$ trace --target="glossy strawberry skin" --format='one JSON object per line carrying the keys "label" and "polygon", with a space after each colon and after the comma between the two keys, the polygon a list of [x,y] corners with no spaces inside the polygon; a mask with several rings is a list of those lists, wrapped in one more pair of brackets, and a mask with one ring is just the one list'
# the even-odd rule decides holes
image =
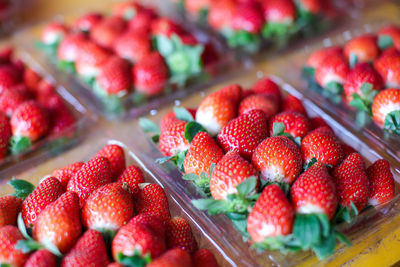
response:
{"label": "glossy strawberry skin", "polygon": [[11,126],[9,121],[6,115],[0,112],[0,160],[6,157],[8,153],[8,149],[9,143],[11,136]]}
{"label": "glossy strawberry skin", "polygon": [[377,36],[370,34],[363,34],[365,35],[358,36],[350,40],[344,47],[344,54],[349,61],[352,54],[356,56],[358,62],[372,62],[378,57],[380,52],[377,43]]}
{"label": "glossy strawberry skin", "polygon": [[253,110],[236,118],[227,124],[220,132],[217,137],[217,141],[219,145],[223,148],[225,152],[232,150],[238,151],[240,155],[247,159],[251,159],[255,149],[268,135],[267,128],[267,121],[264,113],[260,110]]}
{"label": "glossy strawberry skin", "polygon": [[294,22],[296,14],[296,10],[295,6],[292,1],[288,0],[271,0],[269,1],[264,1],[263,4],[263,9],[265,21],[268,23],[291,24]]}
{"label": "glossy strawberry skin", "polygon": [[289,95],[286,96],[282,104],[282,111],[294,111],[299,113],[307,117],[307,113],[305,108],[301,100],[294,96],[289,94]]}
{"label": "glossy strawberry skin", "polygon": [[187,122],[180,120],[175,118],[167,124],[162,127],[161,133],[159,139],[159,143],[161,152],[166,156],[172,156],[177,154],[188,149],[189,148],[189,144],[185,137],[185,129]]}
{"label": "glossy strawberry skin", "polygon": [[381,76],[382,77],[386,87],[391,87],[398,88],[400,85],[400,52],[393,48],[389,48],[383,52],[379,58],[374,61],[374,67]]}
{"label": "glossy strawberry skin", "polygon": [[238,112],[239,115],[242,115],[252,110],[256,110],[257,109],[262,110],[265,114],[266,117],[269,118],[274,115],[278,112],[279,106],[277,102],[276,101],[275,102],[273,97],[266,94],[254,94],[248,96],[241,101]]}
{"label": "glossy strawberry skin", "polygon": [[67,191],[71,191],[76,193],[79,197],[80,205],[82,207],[87,199],[93,191],[100,187],[104,185],[112,182],[112,177],[110,164],[109,160],[103,157],[97,157],[88,161],[69,181],[67,187]]}
{"label": "glossy strawberry skin", "polygon": [[393,111],[400,110],[400,89],[388,88],[390,89],[385,89],[381,91],[378,94],[374,99],[374,101],[372,105],[372,110],[373,120],[379,125],[377,126],[383,127],[386,117],[389,113]]}
{"label": "glossy strawberry skin", "polygon": [[110,163],[111,171],[113,179],[114,180],[116,180],[122,173],[125,169],[126,167],[125,160],[126,162],[124,151],[122,147],[118,145],[114,144],[111,144],[104,147],[97,152],[94,157],[104,157],[108,159]]}
{"label": "glossy strawberry skin", "polygon": [[229,194],[236,194],[237,192],[236,186],[243,182],[244,180],[257,175],[256,171],[252,164],[247,161],[243,158],[235,151],[231,151],[224,155],[224,156],[217,164],[211,176],[210,181],[210,189],[212,197],[217,200],[220,199],[226,199]]}
{"label": "glossy strawberry skin", "polygon": [[57,50],[57,56],[58,60],[70,62],[75,62],[78,56],[79,50],[82,45],[86,42],[87,42],[86,36],[80,33],[74,33],[76,34],[71,34],[66,36],[60,43]]}
{"label": "glossy strawberry skin", "polygon": [[119,17],[115,16],[111,16],[101,20],[98,24],[94,25],[90,32],[90,38],[99,45],[108,49],[112,49],[114,42],[119,35],[124,31],[126,25],[123,19]]}
{"label": "glossy strawberry skin", "polygon": [[109,59],[110,55],[108,51],[96,44],[90,41],[83,43],[78,52],[78,56],[75,63],[75,67],[77,72],[80,76],[87,77],[93,77],[97,76],[100,72],[101,66]]}
{"label": "glossy strawberry skin", "polygon": [[166,267],[185,266],[192,266],[192,260],[188,252],[185,251],[179,248],[175,248],[169,250],[153,261],[149,264],[146,266],[151,267]]}
{"label": "glossy strawberry skin", "polygon": [[342,206],[349,206],[352,201],[360,212],[362,211],[368,203],[369,191],[369,181],[366,173],[364,161],[360,155],[356,153],[353,153],[348,156],[341,164],[334,169],[333,174],[334,179],[340,199],[339,202]]}
{"label": "glossy strawberry skin", "polygon": [[171,37],[174,34],[179,36],[183,34],[184,31],[181,26],[170,19],[165,17],[161,17],[152,21],[151,29],[151,33],[153,36],[162,35],[167,37]]}
{"label": "glossy strawberry skin", "polygon": [[335,214],[338,203],[338,197],[335,184],[332,178],[329,174],[325,166],[321,163],[317,162],[308,169],[296,179],[291,189],[291,198],[294,208],[297,213],[322,213],[326,214],[329,220],[332,219]]}
{"label": "glossy strawberry skin", "polygon": [[207,249],[203,248],[201,249],[200,249],[194,254],[193,259],[193,266],[196,267],[219,267],[219,266],[215,257],[211,251]]}
{"label": "glossy strawberry skin", "polygon": [[41,40],[44,44],[51,45],[56,43],[59,41],[68,33],[69,29],[63,23],[57,22],[50,22],[43,30],[41,36]]}
{"label": "glossy strawberry skin", "polygon": [[128,31],[120,36],[114,43],[114,50],[117,55],[134,63],[139,61],[143,59],[150,54],[152,49],[152,45],[148,33]]}
{"label": "glossy strawberry skin", "polygon": [[303,138],[311,129],[311,125],[307,117],[297,112],[290,111],[286,111],[278,114],[272,117],[269,122],[269,130],[271,137],[273,134],[273,127],[274,123],[283,123],[285,126],[285,133],[287,133],[293,136],[294,138],[299,137]]}
{"label": "glossy strawberry skin", "polygon": [[389,25],[384,27],[383,27],[379,30],[378,35],[379,37],[384,36],[389,36],[391,39],[395,48],[398,49],[400,48],[400,29],[395,25]]}
{"label": "glossy strawberry skin", "polygon": [[180,248],[188,252],[189,254],[193,254],[197,249],[197,243],[193,234],[191,228],[189,224],[185,219],[179,217],[175,217],[166,223],[166,240],[168,249],[176,248]]}
{"label": "glossy strawberry skin", "polygon": [[96,80],[100,87],[104,90],[107,95],[112,95],[123,96],[129,93],[131,89],[132,85],[132,78],[130,70],[130,66],[128,62],[121,58],[115,56],[107,60],[101,68],[99,75]]}
{"label": "glossy strawberry skin", "polygon": [[242,30],[249,32],[249,33],[258,34],[261,30],[264,23],[264,19],[259,6],[254,4],[247,4],[243,3],[239,4],[232,18],[232,27],[235,31]]}
{"label": "glossy strawberry skin", "polygon": [[255,94],[262,94],[266,95],[271,96],[273,97],[274,101],[278,103],[278,105],[280,104],[282,100],[282,96],[279,87],[274,81],[267,77],[259,80],[253,85],[252,90]]}
{"label": "glossy strawberry skin", "polygon": [[19,213],[21,209],[22,199],[18,198],[14,196],[3,196],[1,197],[0,198],[0,227],[7,225],[17,225],[17,218]]}
{"label": "glossy strawberry skin", "polygon": [[232,19],[236,11],[237,5],[236,1],[232,0],[221,0],[223,1],[218,1],[212,4],[209,11],[208,18],[208,22],[211,27],[216,30],[220,31],[225,28],[229,28],[231,27]]}
{"label": "glossy strawberry skin", "polygon": [[388,161],[384,159],[380,159],[375,162],[370,166],[366,170],[369,181],[370,189],[369,200],[369,204],[374,205],[381,204],[391,200],[395,195],[395,183],[393,175],[390,169],[390,165]]}
{"label": "glossy strawberry skin", "polygon": [[65,191],[62,185],[57,179],[53,177],[49,177],[39,184],[36,188],[23,202],[21,207],[22,217],[24,221],[27,228],[34,225],[40,213],[50,204],[59,198]]}
{"label": "glossy strawberry skin", "polygon": [[83,32],[90,32],[93,27],[100,22],[103,18],[103,17],[101,14],[92,12],[93,13],[88,13],[82,16],[75,21],[73,25],[74,28]]}
{"label": "glossy strawberry skin", "polygon": [[80,218],[79,197],[73,192],[66,192],[55,201],[47,206],[39,215],[33,229],[33,238],[39,242],[50,242],[56,246],[62,254],[69,251],[75,243],[81,234],[82,228]]}
{"label": "glossy strawberry skin", "polygon": [[22,267],[27,259],[29,255],[22,252],[14,247],[19,240],[23,240],[24,238],[16,226],[9,225],[0,227],[0,264],[9,264],[18,267]]}
{"label": "glossy strawberry skin", "polygon": [[222,158],[224,154],[222,150],[207,132],[199,132],[193,139],[190,147],[186,156],[185,157],[183,165],[186,174],[194,173],[198,176],[203,172],[209,175],[211,166],[214,162],[216,164]]}
{"label": "glossy strawberry skin", "polygon": [[117,181],[122,183],[126,183],[128,184],[133,195],[136,195],[139,191],[139,184],[143,183],[145,182],[144,177],[142,170],[139,167],[132,165],[126,168],[121,174],[118,178]]}
{"label": "glossy strawberry skin", "polygon": [[316,51],[311,54],[308,59],[306,65],[313,68],[318,68],[322,63],[325,59],[331,55],[337,55],[341,56],[342,54],[342,49],[341,47],[333,46],[331,47],[327,47]]}
{"label": "glossy strawberry skin", "polygon": [[49,251],[45,249],[40,249],[32,254],[26,262],[24,266],[25,267],[53,267],[57,266],[57,260],[56,256]]}
{"label": "glossy strawberry skin", "polygon": [[20,105],[28,99],[21,93],[13,88],[11,89],[5,88],[1,94],[0,95],[0,112],[6,113],[5,114],[9,117],[13,116],[12,115],[19,106]]}
{"label": "glossy strawberry skin", "polygon": [[300,150],[295,143],[285,136],[274,136],[266,139],[257,147],[253,155],[252,160],[253,165],[257,170],[261,172],[261,178],[268,181],[277,182],[283,182],[291,184],[300,173],[302,169],[302,162]]}
{"label": "glossy strawberry skin", "polygon": [[171,217],[169,210],[169,206],[167,197],[163,189],[159,185],[155,184],[148,184],[143,187],[135,197],[135,203],[136,213],[139,214],[143,213],[150,214],[157,216],[160,220],[164,222],[168,221]]}
{"label": "glossy strawberry skin", "polygon": [[[161,132],[172,122],[176,119],[177,119],[174,111],[171,111],[165,115],[162,119],[160,123],[160,126]],[[185,109],[191,114],[193,118],[196,118],[196,115],[197,109],[187,108]]]}
{"label": "glossy strawberry skin", "polygon": [[82,162],[75,162],[57,170],[53,171],[52,176],[59,180],[63,186],[65,188],[66,188],[69,180],[76,172],[80,170],[80,168],[85,164]]}
{"label": "glossy strawberry skin", "polygon": [[341,84],[343,84],[349,71],[349,66],[346,60],[343,56],[332,54],[334,55],[327,56],[322,62],[320,66],[315,69],[315,78],[318,84],[323,87],[326,87],[327,83],[334,82]]}
{"label": "glossy strawberry skin", "polygon": [[294,210],[283,192],[278,186],[273,184],[266,187],[261,194],[254,207],[250,213],[247,220],[247,229],[253,242],[263,242],[267,237],[271,237],[290,234],[292,231],[294,216]]}
{"label": "glossy strawberry skin", "polygon": [[106,267],[110,261],[107,254],[107,248],[102,236],[100,232],[92,229],[89,229],[80,237],[74,246],[70,251],[63,259],[61,265],[62,267],[87,266],[92,266]]}

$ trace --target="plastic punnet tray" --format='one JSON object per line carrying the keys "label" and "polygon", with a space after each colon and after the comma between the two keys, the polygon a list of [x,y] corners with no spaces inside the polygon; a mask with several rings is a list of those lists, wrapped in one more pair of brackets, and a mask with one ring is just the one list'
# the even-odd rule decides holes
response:
{"label": "plastic punnet tray", "polygon": [[[227,256],[237,266],[268,266],[272,265],[285,266],[293,266],[302,264],[323,266],[328,264],[339,265],[346,263],[351,260],[359,253],[367,249],[376,243],[378,239],[388,235],[395,229],[387,227],[400,208],[398,204],[399,196],[398,193],[392,201],[384,205],[363,213],[351,225],[343,224],[341,228],[353,243],[353,247],[338,245],[336,252],[325,260],[320,262],[309,252],[285,255],[275,251],[267,251],[261,254],[251,248],[236,231],[228,218],[224,215],[210,216],[205,212],[199,211],[192,204],[187,205],[191,212],[199,214],[198,223],[221,245]],[[136,151],[141,151],[138,155],[159,179],[165,185],[171,186],[182,202],[189,203],[194,199],[202,198],[194,185],[181,179],[182,175],[173,164],[158,165],[154,160],[163,156],[145,133],[140,132],[137,122],[135,122],[136,131],[132,133],[132,127],[118,127],[118,133],[125,135]],[[281,85],[283,94],[290,93],[303,100],[304,105],[310,117],[322,116],[334,130],[339,139],[355,148],[365,159],[367,166],[382,156],[339,123],[312,102],[306,98],[290,85],[283,82],[278,77],[273,77]],[[196,94],[184,100],[176,100],[174,104],[186,107],[197,107],[203,97],[217,90],[230,83],[239,83],[245,87],[250,86],[259,78],[263,77],[262,71],[258,71],[233,79],[227,83],[217,85],[204,92]],[[147,118],[158,124],[162,117],[171,110],[173,105],[169,105],[159,110],[152,110]],[[392,164],[392,171],[396,179],[396,183],[400,182],[400,175],[398,166]],[[367,235],[371,239],[367,242],[362,242]],[[397,192],[400,187],[396,184]]]}

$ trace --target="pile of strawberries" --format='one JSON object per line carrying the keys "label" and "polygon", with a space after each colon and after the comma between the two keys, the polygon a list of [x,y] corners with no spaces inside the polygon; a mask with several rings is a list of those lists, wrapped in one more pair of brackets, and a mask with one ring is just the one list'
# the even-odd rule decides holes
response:
{"label": "pile of strawberries", "polygon": [[[42,33],[40,47],[51,52],[58,62],[58,66],[63,70],[72,71],[90,85],[97,97],[101,99],[106,109],[116,113],[121,112],[121,98],[130,96],[134,104],[142,104],[145,99],[166,93],[175,87],[181,87],[191,80],[199,78],[202,74],[206,73],[218,59],[218,55],[212,43],[200,43],[194,35],[172,20],[157,13],[155,9],[140,4],[133,1],[116,4],[112,11],[112,15],[107,17],[99,13],[88,13],[79,18],[70,26],[55,21],[47,25]],[[132,97],[131,92],[135,92]]]}
{"label": "pile of strawberries", "polygon": [[197,109],[188,109],[177,107],[163,118],[158,129],[156,125],[147,119],[141,119],[140,124],[145,131],[153,133],[153,140],[159,142],[159,148],[166,157],[158,161],[173,161],[184,174],[183,179],[191,181],[205,197],[192,202],[200,210],[208,210],[209,214],[225,213],[232,221],[234,225],[255,248],[286,251],[313,250],[320,259],[333,253],[336,239],[349,244],[348,239],[336,229],[336,225],[344,221],[350,221],[366,208],[391,201],[395,194],[395,183],[388,161],[381,159],[366,168],[364,160],[356,150],[339,140],[330,126],[320,117],[309,118],[301,101],[292,95],[282,96],[279,86],[269,78],[259,80],[250,90],[243,90],[241,86],[234,84],[227,86],[203,99]]}
{"label": "pile of strawberries", "polygon": [[356,122],[363,127],[372,120],[380,127],[396,134],[400,134],[400,30],[398,26],[390,25],[380,29],[376,34],[365,34],[355,37],[346,43],[343,47],[335,46],[324,48],[313,53],[308,59],[304,72],[309,79],[311,86],[316,87],[324,95],[336,103],[343,102],[357,111]]}
{"label": "pile of strawberries", "polygon": [[[185,219],[178,217],[171,217],[167,197],[163,189],[157,184],[146,183],[142,172],[136,165],[126,166],[124,151],[120,146],[113,144],[104,147],[87,162],[76,162],[56,171],[44,178],[36,188],[31,184],[23,180],[13,180],[9,182],[16,190],[14,195],[0,197],[0,264],[10,266],[44,266],[48,267],[57,266],[75,266],[152,266],[213,267],[218,265],[212,253],[206,249],[199,249],[189,224]],[[111,263],[110,257],[116,262]]]}
{"label": "pile of strawberries", "polygon": [[70,129],[75,124],[76,119],[56,91],[54,85],[44,79],[19,59],[13,58],[13,48],[5,48],[0,51],[0,162],[6,158],[10,154],[16,155],[31,149],[33,144],[47,136],[57,136],[64,135],[66,130]]}
{"label": "pile of strawberries", "polygon": [[262,39],[269,41],[275,41],[282,45],[289,40],[290,36],[301,34],[310,34],[320,30],[323,20],[332,16],[335,12],[331,5],[331,1],[319,0],[252,0],[248,1],[238,0],[183,0],[183,7],[191,16],[200,20],[206,21],[211,28],[224,36],[231,47],[238,47],[243,49],[248,52],[256,52],[259,48]]}

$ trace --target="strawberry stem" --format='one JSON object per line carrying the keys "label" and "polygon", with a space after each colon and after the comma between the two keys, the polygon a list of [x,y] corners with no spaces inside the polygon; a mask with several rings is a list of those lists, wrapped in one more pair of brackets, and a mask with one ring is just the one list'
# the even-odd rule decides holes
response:
{"label": "strawberry stem", "polygon": [[32,148],[32,143],[30,139],[28,137],[20,136],[13,136],[10,141],[10,150],[13,155],[20,154],[27,151]]}

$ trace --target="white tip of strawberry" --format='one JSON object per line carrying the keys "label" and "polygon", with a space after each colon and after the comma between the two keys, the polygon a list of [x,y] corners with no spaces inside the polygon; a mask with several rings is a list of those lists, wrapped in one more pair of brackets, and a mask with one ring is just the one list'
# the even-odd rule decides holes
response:
{"label": "white tip of strawberry", "polygon": [[262,170],[261,175],[262,179],[272,182],[283,182],[285,181],[285,177],[281,170],[272,166],[271,166],[267,169]]}
{"label": "white tip of strawberry", "polygon": [[150,183],[141,183],[138,185],[140,189],[142,189],[148,185],[152,184]]}
{"label": "white tip of strawberry", "polygon": [[319,213],[325,213],[325,211],[319,206],[314,205],[310,204],[308,205],[301,206],[295,211],[298,213],[304,214]]}
{"label": "white tip of strawberry", "polygon": [[371,206],[376,206],[381,204],[376,198],[372,198],[368,200],[368,204],[373,205]]}
{"label": "white tip of strawberry", "polygon": [[337,83],[342,84],[344,83],[344,79],[341,77],[335,74],[331,73],[329,74],[327,74],[324,78],[322,82],[322,86],[325,87],[328,83],[332,82],[336,82]]}
{"label": "white tip of strawberry", "polygon": [[100,72],[100,68],[92,65],[79,63],[76,66],[77,73],[82,76],[85,77],[96,77],[98,76]]}
{"label": "white tip of strawberry", "polygon": [[203,126],[208,132],[211,136],[215,136],[220,132],[222,128],[220,124],[216,121],[214,112],[213,111],[209,109],[203,110],[199,109],[196,114],[196,122],[197,122]]}

